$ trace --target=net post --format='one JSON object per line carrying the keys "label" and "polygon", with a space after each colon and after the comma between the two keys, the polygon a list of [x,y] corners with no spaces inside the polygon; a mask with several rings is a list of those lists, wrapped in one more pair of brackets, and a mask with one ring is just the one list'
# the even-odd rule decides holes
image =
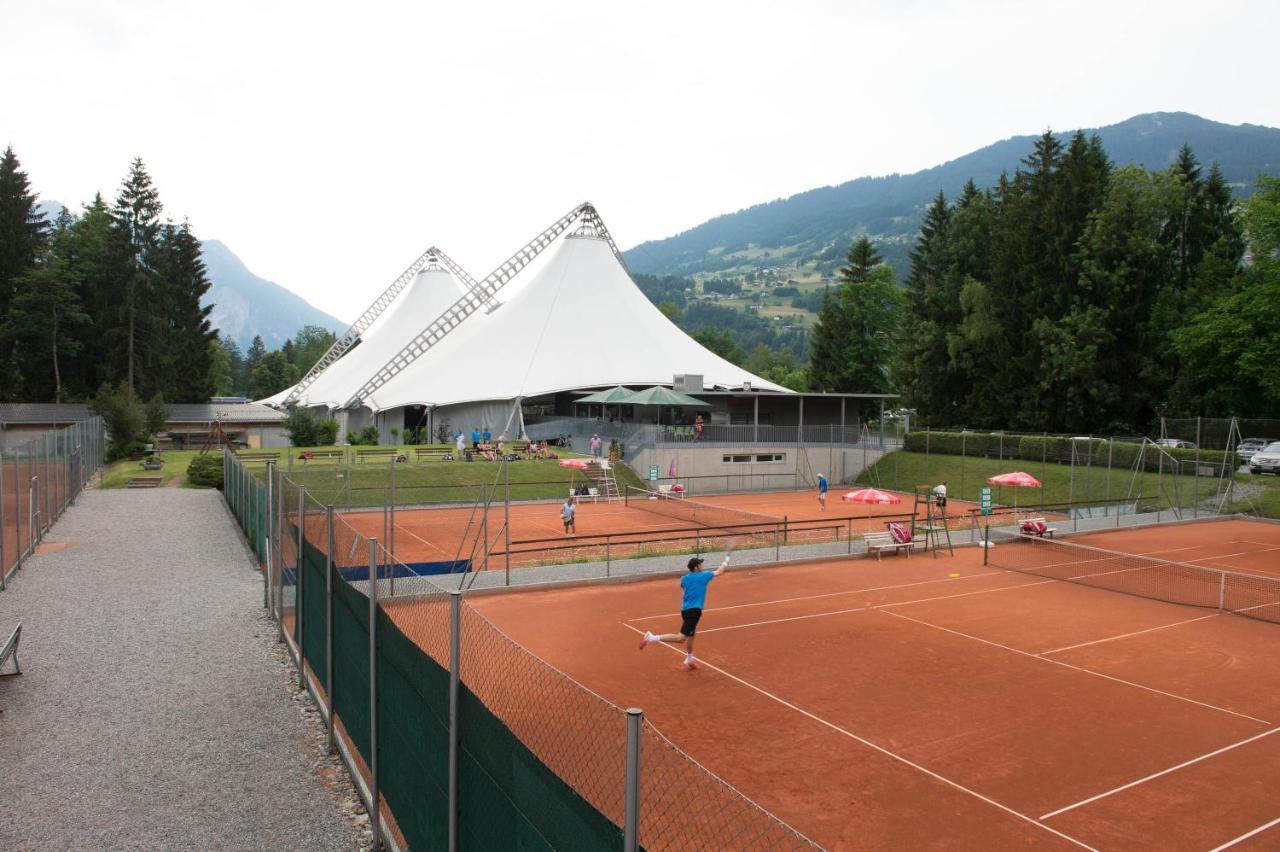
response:
{"label": "net post", "polygon": [[460,738],[459,733],[460,634],[461,590],[450,590],[451,600],[449,708],[449,739],[447,773],[448,807],[448,850],[456,852],[458,841],[458,763]]}
{"label": "net post", "polygon": [[1225,610],[1225,582],[1226,572],[1222,570],[1219,574],[1219,599],[1218,608],[1220,612]]}
{"label": "net post", "polygon": [[510,555],[511,538],[510,533],[510,495],[509,462],[504,459],[502,462],[504,475],[504,518],[503,522],[504,538],[504,559],[505,585],[510,587],[510,572],[511,568]]}
{"label": "net post", "polygon": [[605,541],[606,571],[606,577],[611,576],[611,537],[606,534]]}
{"label": "net post", "polygon": [[989,561],[990,543],[990,526],[989,523],[984,526],[983,541],[983,565],[987,566]]}
{"label": "net post", "polygon": [[334,675],[333,654],[333,599],[332,578],[334,570],[334,530],[333,521],[335,508],[331,505],[326,508],[326,533],[327,547],[325,587],[325,610],[326,614],[325,639],[326,658],[325,677],[325,687],[328,709],[326,724],[326,736],[327,752],[333,754],[335,750],[334,737],[334,690],[333,679]]}
{"label": "net post", "polygon": [[370,785],[369,817],[372,834],[372,847],[375,851],[381,848],[380,796],[379,787],[377,709],[377,615],[378,600],[377,579],[377,556],[378,540],[369,538],[368,558],[369,562],[369,602],[368,623],[370,735],[370,753],[369,757]]}
{"label": "net post", "polygon": [[782,537],[782,533],[781,524],[775,524],[775,562],[780,561],[780,548]]}
{"label": "net post", "polygon": [[643,719],[643,710],[633,707],[626,710],[627,722],[624,839],[624,852],[638,852],[639,848],[638,838],[639,826],[641,753],[641,726]]}
{"label": "net post", "polygon": [[847,542],[847,551],[848,555],[852,555],[852,519],[851,517],[847,519],[847,530],[846,534]]}

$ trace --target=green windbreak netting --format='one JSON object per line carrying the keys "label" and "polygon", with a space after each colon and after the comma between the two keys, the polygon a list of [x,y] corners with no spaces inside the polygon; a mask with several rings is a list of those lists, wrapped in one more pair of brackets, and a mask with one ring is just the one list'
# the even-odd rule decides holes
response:
{"label": "green windbreak netting", "polygon": [[460,845],[466,848],[488,849],[505,848],[534,849],[618,849],[622,845],[623,833],[545,766],[465,685],[460,696],[461,753],[459,763]]}
{"label": "green windbreak netting", "polygon": [[339,576],[335,567],[333,581],[333,616],[334,684],[333,707],[351,739],[367,763],[370,755],[369,708],[368,599]]}
{"label": "green windbreak netting", "polygon": [[308,540],[305,545],[302,574],[302,584],[299,598],[301,603],[303,642],[303,652],[312,671],[322,686],[324,682],[326,659],[325,643],[327,616],[326,610],[325,575],[327,564],[326,556]]}
{"label": "green windbreak netting", "polygon": [[[441,849],[447,845],[448,671],[408,639],[381,609],[378,615],[379,760],[381,788],[410,849]],[[500,844],[509,849],[514,844]]]}

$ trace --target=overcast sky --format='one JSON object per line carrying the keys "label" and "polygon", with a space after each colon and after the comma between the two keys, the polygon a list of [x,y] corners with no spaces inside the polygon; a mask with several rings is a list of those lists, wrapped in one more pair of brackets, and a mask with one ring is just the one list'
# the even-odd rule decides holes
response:
{"label": "overcast sky", "polygon": [[12,144],[40,195],[77,207],[98,191],[112,198],[134,155],[144,158],[172,218],[189,218],[199,237],[221,239],[253,269],[348,322],[428,246],[437,244],[479,278],[567,209],[593,200],[622,248],[676,233],[720,213],[854,177],[920,170],[1011,135],[1109,124],[1142,112],[1186,110],[1222,122],[1280,126],[1276,47],[1280,4],[1273,2],[781,2],[480,3],[65,2],[1,0],[0,146]]}

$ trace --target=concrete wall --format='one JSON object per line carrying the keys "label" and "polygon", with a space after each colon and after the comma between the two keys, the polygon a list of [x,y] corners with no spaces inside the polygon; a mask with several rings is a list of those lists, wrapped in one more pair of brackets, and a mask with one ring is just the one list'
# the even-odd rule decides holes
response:
{"label": "concrete wall", "polygon": [[[630,463],[642,480],[647,479],[652,465],[656,465],[660,484],[682,483],[693,493],[718,493],[727,491],[792,489],[812,487],[819,473],[825,473],[833,486],[851,483],[865,467],[875,463],[884,453],[879,450],[817,446],[809,447],[793,445],[774,446],[762,445],[748,448],[719,448],[705,447],[655,448],[641,450]],[[753,456],[781,454],[784,461],[755,463],[725,462],[724,456]],[[670,476],[674,464],[675,477]]]}

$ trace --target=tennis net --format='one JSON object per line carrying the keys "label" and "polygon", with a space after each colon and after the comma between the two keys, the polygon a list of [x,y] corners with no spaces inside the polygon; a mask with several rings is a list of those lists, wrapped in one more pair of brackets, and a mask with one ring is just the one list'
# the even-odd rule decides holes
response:
{"label": "tennis net", "polygon": [[999,532],[992,530],[985,558],[988,565],[1018,572],[1071,582],[1156,600],[1229,612],[1280,624],[1280,579],[1210,568],[1039,537]]}
{"label": "tennis net", "polygon": [[662,492],[656,492],[627,485],[624,495],[624,503],[629,507],[708,528],[735,527],[749,527],[774,529],[785,523],[785,518],[776,516],[691,500]]}

